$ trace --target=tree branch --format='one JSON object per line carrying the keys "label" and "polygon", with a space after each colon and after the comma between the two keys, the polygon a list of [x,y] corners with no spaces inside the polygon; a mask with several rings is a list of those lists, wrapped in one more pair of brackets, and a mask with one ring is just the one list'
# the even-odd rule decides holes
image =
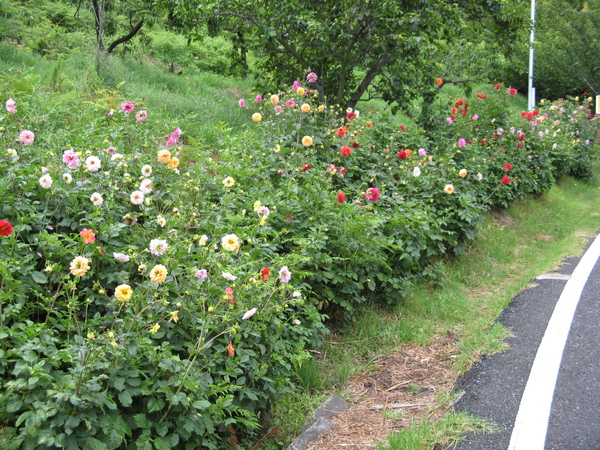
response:
{"label": "tree branch", "polygon": [[116,46],[120,44],[128,41],[134,37],[140,30],[142,27],[144,23],[144,19],[143,19],[138,22],[128,34],[112,42],[109,47],[107,51],[107,54],[109,54],[113,51]]}

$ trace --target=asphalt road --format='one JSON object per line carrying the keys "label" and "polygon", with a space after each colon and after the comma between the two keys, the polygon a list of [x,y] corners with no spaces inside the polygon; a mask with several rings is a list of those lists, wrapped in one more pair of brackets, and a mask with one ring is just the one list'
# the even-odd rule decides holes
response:
{"label": "asphalt road", "polygon": [[456,448],[460,450],[587,450],[600,449],[600,237],[590,241],[585,254],[580,258],[569,258],[555,273],[542,275],[533,281],[534,286],[519,292],[499,320],[513,333],[507,340],[510,350],[483,358],[459,382],[456,389],[465,392],[455,406],[455,410],[464,411],[483,418],[497,428],[497,432],[490,434],[470,434]]}

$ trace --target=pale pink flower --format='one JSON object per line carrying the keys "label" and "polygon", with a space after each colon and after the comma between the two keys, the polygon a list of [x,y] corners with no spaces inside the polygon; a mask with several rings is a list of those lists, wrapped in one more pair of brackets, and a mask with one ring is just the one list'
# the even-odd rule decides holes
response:
{"label": "pale pink flower", "polygon": [[450,125],[454,124],[453,123],[453,119],[451,117],[447,117],[449,118],[446,118],[446,122]]}
{"label": "pale pink flower", "polygon": [[46,167],[42,167],[41,170],[42,174],[44,174],[48,172],[50,170]]}
{"label": "pale pink flower", "polygon": [[307,81],[312,83],[316,82],[318,78],[316,74],[317,73],[311,72],[306,76]]}
{"label": "pale pink flower", "polygon": [[156,256],[160,256],[164,254],[167,250],[168,249],[168,245],[166,240],[158,239],[154,239],[150,241],[149,247],[151,254],[155,255]]}
{"label": "pale pink flower", "polygon": [[476,121],[477,119],[478,121],[479,116],[476,114],[475,113],[472,117],[472,120]]}
{"label": "pale pink flower", "polygon": [[165,144],[166,147],[172,147],[176,145],[177,141],[176,139],[171,136],[171,137],[168,138]]}
{"label": "pale pink flower", "polygon": [[290,109],[295,107],[296,106],[296,102],[292,99],[288,99],[285,103],[285,106]]}
{"label": "pale pink flower", "polygon": [[418,155],[421,157],[426,157],[427,155],[427,153],[425,149],[424,148],[420,148],[418,151]]}
{"label": "pale pink flower", "polygon": [[19,138],[19,142],[25,145],[29,145],[33,143],[35,138],[35,136],[33,132],[29,130],[24,130],[20,133]]}
{"label": "pale pink flower", "polygon": [[257,214],[262,218],[268,218],[270,214],[270,210],[268,207],[264,206],[263,206],[258,209]]}
{"label": "pale pink flower", "polygon": [[122,112],[128,114],[133,112],[135,108],[134,104],[130,101],[126,101],[121,104],[121,108]]}
{"label": "pale pink flower", "polygon": [[147,119],[148,115],[146,110],[141,110],[137,111],[135,116],[137,121],[143,121]]}
{"label": "pale pink flower", "polygon": [[464,138],[460,138],[458,141],[458,146],[462,148],[466,146],[466,140]]}
{"label": "pale pink flower", "polygon": [[111,154],[111,155],[115,153],[116,153],[117,149],[116,147],[112,146],[106,149],[106,153]]}
{"label": "pale pink flower", "polygon": [[245,108],[246,104],[245,106],[245,100],[243,98],[238,101],[238,104],[240,108]]}
{"label": "pale pink flower", "polygon": [[47,189],[51,187],[53,181],[51,177],[51,176],[46,174],[39,178],[39,183],[42,188]]}
{"label": "pale pink flower", "polygon": [[95,156],[90,156],[85,160],[86,165],[86,169],[89,171],[95,172],[99,170],[101,166],[101,163],[99,158]]}
{"label": "pale pink flower", "polygon": [[208,276],[206,269],[200,269],[196,271],[194,276],[200,279],[200,283],[203,283],[206,279]]}
{"label": "pale pink flower", "polygon": [[255,97],[256,103],[261,103],[262,101],[262,95],[258,94],[260,95],[256,95],[256,99]]}
{"label": "pale pink flower", "polygon": [[63,153],[63,162],[65,162],[69,167],[74,168],[78,167],[80,163],[78,158],[75,152],[71,149],[67,150]]}
{"label": "pale pink flower", "polygon": [[238,278],[232,274],[228,272],[222,272],[222,276],[227,280],[230,281],[234,281]]}
{"label": "pale pink flower", "polygon": [[287,266],[283,266],[280,270],[279,273],[279,277],[282,282],[287,283],[291,280],[291,275],[292,275],[288,267]]}
{"label": "pale pink flower", "polygon": [[478,181],[482,181],[483,177],[484,176],[480,173],[477,174]]}
{"label": "pale pink flower", "polygon": [[127,255],[122,253],[114,252],[113,255],[114,258],[122,262],[126,262],[130,261],[130,257]]}
{"label": "pale pink flower", "polygon": [[283,112],[283,108],[279,105],[278,105],[273,109],[275,109],[275,113],[278,114],[282,113]]}
{"label": "pale pink flower", "polygon": [[257,312],[257,308],[252,308],[252,309],[248,311],[242,316],[242,320],[246,320],[250,318]]}
{"label": "pale pink flower", "polygon": [[7,112],[14,114],[16,113],[16,102],[14,99],[10,98],[6,101],[6,104],[5,104]]}

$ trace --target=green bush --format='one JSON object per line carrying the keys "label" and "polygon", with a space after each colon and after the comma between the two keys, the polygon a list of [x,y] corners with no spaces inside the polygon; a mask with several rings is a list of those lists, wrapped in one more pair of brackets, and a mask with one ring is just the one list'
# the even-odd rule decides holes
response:
{"label": "green bush", "polygon": [[247,115],[250,126],[239,134],[224,126],[209,153],[197,150],[198,129],[183,130],[154,116],[154,111],[122,101],[116,91],[87,92],[85,98],[38,89],[38,77],[4,75],[3,98],[17,100],[14,114],[10,100],[1,116],[0,139],[0,358],[0,416],[8,448],[41,448],[54,446],[223,448],[230,433],[247,440],[267,419],[272,403],[290,387],[295,373],[310,356],[306,349],[319,343],[325,312],[332,318],[353,314],[375,301],[390,305],[402,300],[416,278],[435,275],[436,262],[465,248],[476,237],[485,209],[507,206],[523,195],[544,193],[564,173],[588,175],[594,156],[594,132],[588,104],[570,100],[512,119],[505,108],[511,93],[502,88],[439,106],[438,126],[428,133],[411,125],[393,126],[374,111],[343,111],[319,104],[308,83],[296,83],[278,94],[249,98],[232,105]]}

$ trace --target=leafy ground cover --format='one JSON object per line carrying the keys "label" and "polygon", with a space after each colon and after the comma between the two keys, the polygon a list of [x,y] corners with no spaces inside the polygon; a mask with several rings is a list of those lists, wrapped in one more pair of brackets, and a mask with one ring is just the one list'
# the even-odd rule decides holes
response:
{"label": "leafy ground cover", "polygon": [[[163,75],[173,89],[180,86],[187,94],[172,108],[162,107],[171,96],[146,87],[103,87],[102,74],[90,74],[84,90],[73,88],[73,81],[51,73],[48,84],[24,62],[25,58],[4,45],[1,55],[12,69],[2,72],[1,160],[0,341],[2,383],[0,417],[7,448],[79,447],[104,448],[220,448],[259,441],[275,406],[293,392],[298,379],[309,390],[320,387],[313,356],[330,331],[323,325],[354,317],[367,322],[372,308],[414,308],[415,314],[394,319],[419,341],[419,309],[441,310],[444,300],[419,302],[414,295],[418,282],[442,283],[448,257],[464,254],[485,228],[486,211],[509,207],[521,197],[548,193],[565,174],[591,180],[595,133],[587,97],[545,105],[539,111],[512,116],[508,104],[516,92],[499,84],[472,95],[437,104],[434,132],[426,132],[409,123],[398,125],[374,110],[342,110],[320,103],[311,88],[318,74],[302,74],[278,93],[248,94],[248,90],[230,91],[231,95],[212,99],[240,121],[232,126],[215,118],[212,105],[190,99],[189,85],[198,87],[199,79]],[[336,366],[339,387],[351,375],[352,358]],[[142,78],[151,69],[131,62]],[[114,81],[121,68],[115,67],[106,76]]]}

